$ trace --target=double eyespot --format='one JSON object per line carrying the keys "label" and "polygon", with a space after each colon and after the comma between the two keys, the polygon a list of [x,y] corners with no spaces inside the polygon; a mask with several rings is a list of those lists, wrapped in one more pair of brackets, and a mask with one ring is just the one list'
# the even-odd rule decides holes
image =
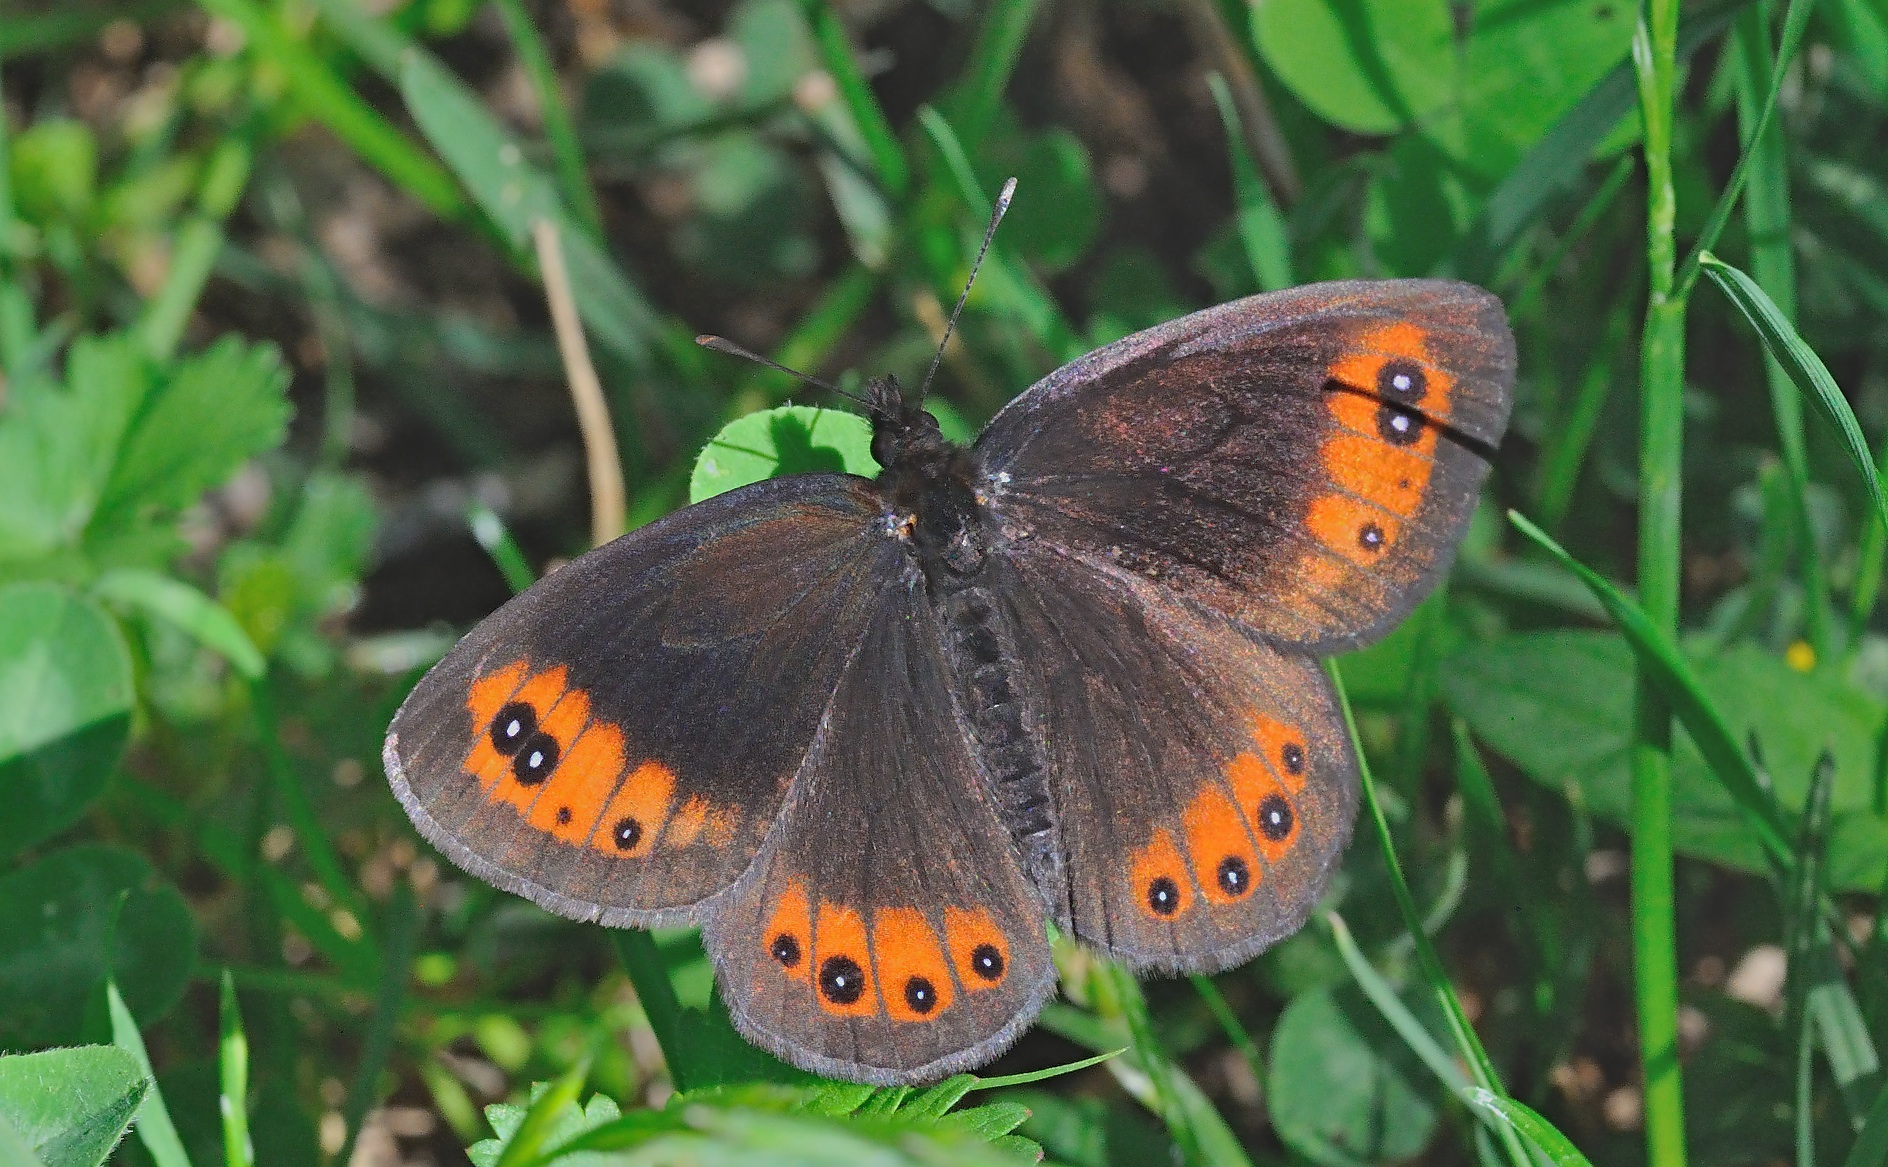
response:
{"label": "double eyespot", "polygon": [[571,685],[564,665],[533,672],[521,660],[474,681],[466,703],[477,736],[462,768],[481,784],[490,801],[509,803],[534,828],[566,844],[586,847],[616,858],[641,858],[659,842],[664,849],[699,843],[720,847],[731,839],[737,822],[735,809],[712,807],[700,797],[676,800],[674,772],[653,759],[631,766],[621,728],[595,715],[587,692]]}

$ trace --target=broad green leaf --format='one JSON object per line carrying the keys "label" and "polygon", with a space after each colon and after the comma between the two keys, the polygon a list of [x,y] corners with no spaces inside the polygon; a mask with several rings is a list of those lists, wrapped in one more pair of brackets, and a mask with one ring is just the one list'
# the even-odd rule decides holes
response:
{"label": "broad green leaf", "polygon": [[1446,0],[1271,0],[1254,8],[1253,29],[1261,54],[1287,87],[1317,114],[1338,126],[1361,133],[1386,134],[1402,128],[1448,101],[1456,71],[1453,19]]}
{"label": "broad green leaf", "polygon": [[89,1004],[103,997],[108,962],[133,1016],[143,1024],[163,1014],[180,998],[196,956],[196,924],[176,887],[161,879],[142,856],[119,847],[86,844],[51,853],[0,878],[0,1046],[45,1045],[73,1039]]}
{"label": "broad green leaf", "polygon": [[1888,523],[1888,502],[1874,464],[1873,456],[1853,411],[1825,365],[1763,289],[1747,275],[1705,251],[1699,261],[1706,272],[1758,332],[1770,354],[1786,372],[1812,406],[1836,432],[1844,450],[1857,471],[1878,514]]}
{"label": "broad green leaf", "polygon": [[1371,1008],[1351,992],[1316,989],[1292,998],[1271,1038],[1267,1102],[1276,1131],[1286,1144],[1312,1160],[1324,1163],[1362,1163],[1409,1159],[1422,1151],[1435,1131],[1439,1115],[1425,1074],[1407,1057],[1386,1057],[1403,1051],[1402,1044]]}
{"label": "broad green leaf", "polygon": [[706,445],[698,457],[690,482],[691,503],[777,475],[800,473],[849,473],[874,478],[879,469],[871,454],[870,422],[855,414],[806,406],[790,405],[754,412],[729,423]]}
{"label": "broad green leaf", "polygon": [[109,603],[115,603],[172,624],[229,661],[241,675],[251,680],[260,677],[267,667],[262,655],[229,611],[188,583],[157,572],[141,569],[120,569],[104,573],[93,585],[94,594]]}
{"label": "broad green leaf", "polygon": [[167,382],[153,393],[126,438],[100,504],[100,521],[125,521],[142,510],[175,511],[195,502],[204,491],[228,480],[245,461],[282,443],[291,411],[286,394],[289,375],[275,346],[229,337],[175,364]]}
{"label": "broad green leaf", "polygon": [[29,560],[75,546],[101,500],[126,434],[152,385],[152,372],[138,348],[122,335],[105,338],[83,337],[74,342],[68,356],[66,384],[64,388],[45,379],[25,379],[11,386],[5,408],[0,410],[0,544],[0,563]]}
{"label": "broad green leaf", "polygon": [[[1577,788],[1582,804],[1593,813],[1622,825],[1630,822],[1630,781],[1626,753],[1631,727],[1632,652],[1621,636],[1600,631],[1516,634],[1468,647],[1449,659],[1441,670],[1445,697],[1478,737],[1536,781],[1556,789]],[[1881,702],[1828,672],[1802,673],[1756,647],[1745,644],[1721,656],[1688,658],[1707,701],[1721,712],[1734,742],[1755,736],[1781,804],[1800,808],[1817,755],[1827,745],[1836,757],[1834,828],[1830,843],[1830,886],[1839,890],[1874,890],[1880,887],[1888,835],[1873,812],[1875,743],[1888,717]],[[1751,871],[1769,870],[1762,845],[1689,736],[1680,734],[1674,763],[1675,837],[1680,852]]]}
{"label": "broad green leaf", "polygon": [[4,1121],[45,1167],[98,1167],[125,1133],[149,1084],[135,1058],[111,1046],[84,1046],[0,1057],[0,1121]]}
{"label": "broad green leaf", "polygon": [[78,219],[90,212],[96,191],[98,144],[90,128],[84,122],[67,118],[46,118],[19,132],[9,146],[12,189],[18,212],[30,222],[42,225],[60,219]]}
{"label": "broad green leaf", "polygon": [[69,827],[103,788],[126,743],[133,701],[131,659],[115,625],[95,604],[47,583],[25,583],[0,587],[0,806],[0,858]]}
{"label": "broad green leaf", "polygon": [[1525,1104],[1477,1087],[1471,1087],[1462,1092],[1465,1100],[1478,1111],[1514,1128],[1558,1167],[1591,1167],[1589,1160],[1555,1127]]}

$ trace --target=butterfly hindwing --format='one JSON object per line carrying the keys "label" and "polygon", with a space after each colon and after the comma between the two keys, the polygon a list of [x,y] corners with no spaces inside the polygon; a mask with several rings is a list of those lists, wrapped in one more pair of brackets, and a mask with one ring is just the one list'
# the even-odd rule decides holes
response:
{"label": "butterfly hindwing", "polygon": [[1328,652],[1371,641],[1406,615],[1447,565],[1475,504],[1490,452],[1506,428],[1514,374],[1514,345],[1499,301],[1477,287],[1448,280],[1325,283],[1228,303],[1126,338],[1057,370],[1002,411],[976,443],[995,516],[1013,541],[1042,540],[1093,563],[1117,565],[1231,616],[1277,641]]}
{"label": "butterfly hindwing", "polygon": [[977,769],[954,705],[937,626],[914,569],[910,594],[883,607],[839,684],[829,715],[778,826],[748,876],[722,901],[704,933],[729,1008],[741,1032],[771,1051],[813,1071],[882,1084],[927,1081],[986,1062],[1020,1034],[1052,990],[1054,979],[1039,901],[1025,880]]}
{"label": "butterfly hindwing", "polygon": [[1037,874],[1060,925],[1136,968],[1214,972],[1241,962],[1302,926],[1349,839],[1358,798],[1357,770],[1330,685],[1318,661],[1271,645],[1120,568],[1099,570],[1063,552],[1039,546],[1015,551],[1004,596],[1013,638],[1031,649],[1019,657],[1018,690],[1037,742],[1055,817],[1062,866]]}
{"label": "butterfly hindwing", "polygon": [[482,623],[419,683],[394,720],[383,756],[396,793],[421,832],[467,870],[560,914],[617,925],[687,920],[746,869],[781,810],[789,786],[811,746],[841,674],[903,564],[882,530],[883,507],[871,483],[835,474],[773,480],[715,498],[631,533],[560,568]]}

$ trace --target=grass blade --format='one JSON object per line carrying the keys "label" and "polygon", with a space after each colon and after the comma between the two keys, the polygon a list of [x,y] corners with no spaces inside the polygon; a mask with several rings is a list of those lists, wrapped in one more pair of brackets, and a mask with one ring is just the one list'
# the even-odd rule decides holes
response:
{"label": "grass blade", "polygon": [[1765,783],[1721,715],[1703,691],[1693,671],[1668,636],[1655,629],[1646,613],[1591,569],[1579,563],[1544,532],[1516,512],[1509,511],[1510,521],[1586,584],[1620,628],[1641,667],[1675,711],[1706,760],[1746,817],[1780,871],[1792,863],[1787,827],[1774,800],[1766,795]]}
{"label": "grass blade", "polygon": [[190,1167],[190,1162],[163,1098],[137,1025],[113,980],[108,978],[106,988],[113,1043],[136,1059],[141,1071],[150,1082],[150,1087],[140,1104],[133,1121],[136,1133],[157,1167]]}
{"label": "grass blade", "polygon": [[267,663],[242,626],[224,606],[190,584],[169,575],[141,568],[122,568],[104,572],[93,585],[95,594],[109,603],[135,609],[175,626],[226,660],[245,680],[258,680],[266,671]]}
{"label": "grass blade", "polygon": [[1402,1001],[1396,990],[1371,963],[1359,947],[1345,921],[1336,912],[1330,912],[1323,916],[1339,952],[1360,988],[1410,1049],[1451,1093],[1459,1093],[1472,1087],[1455,1060],[1450,1057],[1430,1032]]}
{"label": "grass blade", "polygon": [[1235,219],[1248,262],[1262,291],[1276,291],[1293,285],[1289,240],[1284,219],[1266,183],[1261,178],[1246,145],[1246,139],[1233,96],[1224,78],[1215,71],[1207,79],[1224,126],[1233,176],[1236,204]]}
{"label": "grass blade", "polygon": [[910,184],[910,168],[901,145],[876,97],[859,68],[856,54],[838,15],[826,0],[805,0],[802,7],[819,49],[827,73],[831,76],[869,151],[877,179],[884,190],[895,199],[903,197]]}
{"label": "grass blade", "polygon": [[484,503],[475,501],[468,507],[467,520],[475,539],[497,567],[513,594],[524,591],[535,582],[535,576],[523,552],[501,517]]}
{"label": "grass blade", "polygon": [[1844,1161],[1844,1167],[1884,1167],[1888,1162],[1888,1085],[1878,1091],[1864,1124]]}
{"label": "grass blade", "polygon": [[978,147],[993,122],[1029,31],[1036,10],[1036,0],[1004,0],[989,6],[967,63],[953,104],[954,118],[963,142],[972,152]]}
{"label": "grass blade", "polygon": [[543,1160],[542,1151],[566,1108],[576,1106],[589,1066],[587,1057],[562,1075],[537,1099],[531,1104],[522,1122],[507,1142],[496,1167],[520,1167]]}
{"label": "grass blade", "polygon": [[1521,1133],[1557,1167],[1591,1167],[1590,1161],[1552,1124],[1523,1103],[1474,1087],[1464,1092],[1464,1097],[1477,1112]]}
{"label": "grass blade", "polygon": [[221,980],[219,1058],[220,1110],[227,1167],[254,1167],[255,1154],[248,1124],[248,1101],[247,1096],[249,1051],[230,972],[225,968]]}
{"label": "grass blade", "polygon": [[1819,907],[1822,898],[1826,853],[1831,818],[1834,768],[1834,757],[1825,751],[1818,760],[1809,788],[1795,855],[1795,867],[1786,904],[1786,939],[1789,965],[1784,1032],[1796,1042],[1794,1126],[1796,1163],[1815,1163],[1813,1095],[1814,1079],[1814,1020],[1809,1007],[1810,992],[1821,978],[1821,965],[1827,945]]}
{"label": "grass blade", "polygon": [[559,187],[564,200],[592,240],[602,239],[602,216],[569,111],[565,103],[553,63],[521,0],[497,0],[496,6],[536,98],[545,133],[552,150]]}
{"label": "grass blade", "polygon": [[1877,514],[1888,522],[1888,503],[1868,445],[1851,407],[1822,361],[1802,339],[1772,299],[1749,276],[1707,252],[1699,258],[1704,270],[1755,328],[1771,356],[1781,365],[1801,392],[1836,431],[1844,449],[1860,475]]}
{"label": "grass blade", "polygon": [[1027,1085],[1074,1073],[1107,1062],[1127,1052],[1127,1047],[1122,1047],[1083,1059],[1046,1069],[990,1078],[978,1078],[968,1087],[968,1091],[977,1091]]}
{"label": "grass blade", "polygon": [[[1393,839],[1362,744],[1339,670],[1327,661],[1327,671],[1332,680],[1358,766],[1364,801],[1389,874],[1392,892],[1416,951],[1421,972],[1439,1001],[1459,1050],[1477,1085],[1499,1095],[1507,1095],[1495,1069],[1466,1015],[1427,934],[1398,860]],[[1532,1167],[1518,1136],[1504,1128],[1499,1134],[1514,1167]]]}

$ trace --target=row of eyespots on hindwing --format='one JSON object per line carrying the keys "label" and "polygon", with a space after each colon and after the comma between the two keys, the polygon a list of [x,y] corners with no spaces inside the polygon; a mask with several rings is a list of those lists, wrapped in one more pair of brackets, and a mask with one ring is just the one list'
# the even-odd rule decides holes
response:
{"label": "row of eyespots on hindwing", "polygon": [[1306,528],[1320,548],[1307,554],[1301,565],[1304,602],[1315,604],[1319,593],[1339,588],[1355,567],[1372,567],[1400,542],[1404,527],[1420,509],[1433,472],[1438,428],[1449,417],[1453,378],[1430,360],[1424,331],[1412,323],[1400,322],[1363,331],[1327,371],[1324,402],[1335,423],[1319,450],[1328,490],[1307,500]]}
{"label": "row of eyespots on hindwing", "polygon": [[872,1016],[879,1012],[879,998],[892,1019],[911,1022],[933,1021],[954,1003],[957,983],[974,992],[992,988],[1002,983],[1009,965],[1009,947],[987,912],[947,907],[942,941],[922,911],[907,907],[884,908],[873,911],[869,939],[864,919],[856,909],[821,900],[815,913],[802,884],[794,881],[777,898],[759,939],[765,958],[790,979],[809,986],[822,1010],[837,1016]]}
{"label": "row of eyespots on hindwing", "polygon": [[699,842],[720,846],[731,838],[736,817],[731,809],[715,809],[698,797],[674,806],[675,775],[654,759],[629,767],[624,736],[619,726],[592,717],[587,693],[569,686],[567,669],[560,665],[532,674],[518,661],[475,681],[466,702],[476,737],[463,768],[480,782],[489,800],[513,805],[531,826],[569,845],[587,846],[612,857],[639,858],[651,852],[659,836],[665,848]]}
{"label": "row of eyespots on hindwing", "polygon": [[1174,919],[1193,908],[1195,884],[1210,904],[1229,905],[1245,899],[1263,876],[1258,857],[1275,864],[1293,847],[1301,824],[1293,796],[1302,790],[1310,764],[1303,733],[1270,717],[1254,713],[1249,724],[1256,750],[1239,752],[1226,766],[1225,775],[1231,794],[1215,782],[1204,785],[1182,812],[1180,840],[1169,830],[1157,829],[1149,841],[1130,856],[1128,877],[1142,911],[1157,919]]}

